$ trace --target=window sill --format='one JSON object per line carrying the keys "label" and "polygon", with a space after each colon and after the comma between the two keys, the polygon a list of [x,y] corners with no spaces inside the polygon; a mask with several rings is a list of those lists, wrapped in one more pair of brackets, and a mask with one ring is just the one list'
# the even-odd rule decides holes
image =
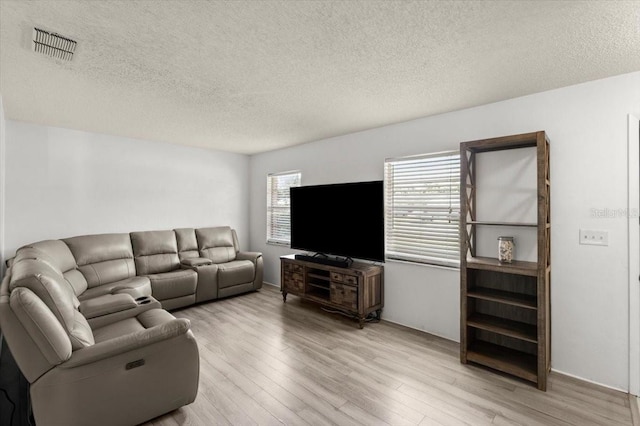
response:
{"label": "window sill", "polygon": [[439,265],[421,262],[402,260],[398,259],[389,258],[385,259],[385,263],[397,263],[410,265],[417,266],[433,268],[459,272],[460,268],[459,266],[451,266]]}
{"label": "window sill", "polygon": [[288,248],[290,248],[290,243],[279,242],[275,241],[266,241],[266,244],[276,246]]}

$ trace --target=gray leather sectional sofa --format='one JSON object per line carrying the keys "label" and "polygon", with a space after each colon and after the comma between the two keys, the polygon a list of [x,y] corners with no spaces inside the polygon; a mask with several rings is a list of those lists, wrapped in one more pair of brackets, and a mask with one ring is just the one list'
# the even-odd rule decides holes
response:
{"label": "gray leather sectional sofa", "polygon": [[188,320],[176,318],[166,310],[258,289],[262,286],[263,266],[261,253],[240,252],[235,231],[228,227],[216,227],[81,236],[33,243],[18,249],[0,285],[0,328],[20,369],[29,382],[34,415],[37,425],[131,425],[140,423],[193,402],[197,394],[199,375],[199,358],[197,345]]}

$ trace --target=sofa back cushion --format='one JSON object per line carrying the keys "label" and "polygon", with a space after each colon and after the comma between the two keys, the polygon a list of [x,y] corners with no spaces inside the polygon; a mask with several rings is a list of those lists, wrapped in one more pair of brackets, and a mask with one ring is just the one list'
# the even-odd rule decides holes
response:
{"label": "sofa back cushion", "polygon": [[73,255],[66,244],[60,240],[47,240],[29,244],[28,244],[20,248],[16,253],[15,262],[25,258],[40,258],[47,261],[59,269],[60,271],[65,272],[69,270],[76,269],[77,265]]}
{"label": "sofa back cushion", "polygon": [[218,227],[202,228],[196,229],[196,234],[200,255],[200,257],[210,258],[214,263],[223,263],[231,261],[235,259],[237,250],[234,244],[234,240],[233,233],[230,227],[226,226],[224,227]]}
{"label": "sofa back cushion", "polygon": [[64,329],[69,337],[73,350],[80,349],[94,344],[93,334],[87,320],[78,310],[79,302],[71,286],[53,266],[45,261],[29,259],[14,263],[11,270],[11,277],[9,288],[11,292],[19,288],[26,288],[36,295],[48,308],[57,319]]}
{"label": "sofa back cushion", "polygon": [[76,296],[82,294],[88,287],[86,279],[79,271],[74,257],[68,246],[62,240],[48,240],[26,245],[17,250],[14,262],[18,262],[27,259],[36,259],[44,261],[51,265],[60,272],[72,287]]}
{"label": "sofa back cushion", "polygon": [[178,250],[175,232],[170,230],[168,231],[158,231],[136,232],[131,233],[131,240],[134,256],[137,275],[145,275],[169,272],[180,268],[179,263]]}
{"label": "sofa back cushion", "polygon": [[102,234],[100,235],[91,235],[68,238],[64,240],[75,257],[78,267],[86,279],[89,288],[118,281],[132,277],[136,275],[131,239],[129,234]]}
{"label": "sofa back cushion", "polygon": [[25,287],[17,287],[10,293],[10,305],[11,309],[22,325],[29,336],[21,336],[22,339],[30,339],[50,365],[56,365],[70,358],[72,353],[72,345],[69,337],[66,331],[46,304],[29,289]]}
{"label": "sofa back cushion", "polygon": [[191,258],[196,258],[200,257],[200,255],[195,230],[194,228],[181,228],[174,230],[176,235],[178,250],[179,259],[181,260]]}

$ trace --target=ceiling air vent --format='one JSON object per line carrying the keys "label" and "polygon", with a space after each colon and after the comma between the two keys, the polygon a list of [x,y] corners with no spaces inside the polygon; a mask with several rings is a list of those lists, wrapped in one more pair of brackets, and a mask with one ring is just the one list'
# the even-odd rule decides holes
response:
{"label": "ceiling air vent", "polygon": [[40,53],[51,56],[58,59],[69,61],[72,59],[77,43],[74,41],[61,35],[36,28],[34,28],[33,35],[33,50]]}

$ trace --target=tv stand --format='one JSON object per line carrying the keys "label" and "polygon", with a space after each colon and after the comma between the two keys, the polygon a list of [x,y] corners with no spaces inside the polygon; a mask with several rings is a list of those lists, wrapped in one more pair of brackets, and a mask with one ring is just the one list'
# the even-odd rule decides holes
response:
{"label": "tv stand", "polygon": [[369,314],[375,312],[379,319],[384,305],[384,266],[352,261],[348,267],[342,267],[317,262],[324,258],[301,255],[313,259],[300,258],[296,255],[281,256],[281,289],[284,303],[289,293],[329,308],[343,312],[358,320],[359,327],[363,328],[365,320]]}
{"label": "tv stand", "polygon": [[353,259],[347,257],[342,259],[337,257],[333,258],[321,253],[318,253],[315,255],[295,254],[295,259],[309,262],[321,264],[338,267],[345,268],[350,267],[353,262]]}

